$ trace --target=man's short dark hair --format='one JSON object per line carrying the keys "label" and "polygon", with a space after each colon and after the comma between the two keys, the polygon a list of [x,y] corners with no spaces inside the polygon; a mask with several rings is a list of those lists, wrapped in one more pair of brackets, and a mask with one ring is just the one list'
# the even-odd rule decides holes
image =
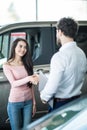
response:
{"label": "man's short dark hair", "polygon": [[65,36],[68,36],[74,39],[76,37],[78,30],[79,27],[77,22],[72,18],[68,18],[70,17],[66,18],[64,18],[66,17],[62,18],[58,21],[57,26],[58,31],[59,29],[63,32]]}

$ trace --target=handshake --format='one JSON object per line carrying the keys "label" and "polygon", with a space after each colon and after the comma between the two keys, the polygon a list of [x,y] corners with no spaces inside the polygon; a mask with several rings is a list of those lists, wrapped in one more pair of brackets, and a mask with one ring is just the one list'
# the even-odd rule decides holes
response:
{"label": "handshake", "polygon": [[39,75],[38,74],[34,74],[34,75],[29,76],[30,81],[33,85],[37,85],[39,82]]}

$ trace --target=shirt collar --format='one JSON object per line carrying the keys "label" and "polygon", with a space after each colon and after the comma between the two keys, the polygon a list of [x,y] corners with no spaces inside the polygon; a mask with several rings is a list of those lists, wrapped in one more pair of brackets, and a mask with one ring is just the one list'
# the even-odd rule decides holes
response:
{"label": "shirt collar", "polygon": [[76,42],[74,40],[73,42],[69,42],[65,44],[62,46],[61,47],[59,50],[60,50],[60,51],[65,49],[71,46],[76,46]]}

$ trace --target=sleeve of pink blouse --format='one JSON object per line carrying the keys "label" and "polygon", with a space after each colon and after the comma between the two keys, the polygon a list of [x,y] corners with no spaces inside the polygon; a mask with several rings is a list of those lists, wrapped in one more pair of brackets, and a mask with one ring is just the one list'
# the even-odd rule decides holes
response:
{"label": "sleeve of pink blouse", "polygon": [[15,79],[11,71],[7,65],[3,65],[3,71],[5,75],[10,83],[12,87],[17,87],[25,84],[29,82],[29,76],[28,76],[24,78],[19,80],[15,80]]}

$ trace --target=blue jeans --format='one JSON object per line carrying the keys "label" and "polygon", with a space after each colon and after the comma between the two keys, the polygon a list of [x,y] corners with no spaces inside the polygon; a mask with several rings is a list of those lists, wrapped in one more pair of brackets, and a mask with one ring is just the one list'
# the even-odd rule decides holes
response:
{"label": "blue jeans", "polygon": [[30,121],[31,123],[32,113],[32,100],[27,100],[29,101],[19,102],[14,103],[8,102],[7,109],[8,115],[10,120],[11,128],[13,130],[25,130],[27,125],[29,125]]}

